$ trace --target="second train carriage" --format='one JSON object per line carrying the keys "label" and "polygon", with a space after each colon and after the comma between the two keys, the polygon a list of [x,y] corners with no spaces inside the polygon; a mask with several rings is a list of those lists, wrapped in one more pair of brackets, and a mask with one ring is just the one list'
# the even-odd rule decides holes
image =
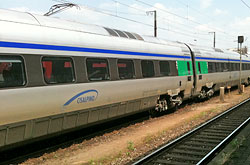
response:
{"label": "second train carriage", "polygon": [[[25,13],[6,10],[0,10],[0,99],[0,151],[18,143],[69,131],[75,128],[82,128],[94,123],[98,123],[154,108],[159,111],[181,104],[182,100],[192,97],[208,97],[221,85],[235,85],[238,78],[239,55],[235,53],[224,52],[220,50],[199,47],[182,43],[172,42],[128,32],[96,26],[77,23]],[[244,62],[243,81],[248,83],[249,69],[249,60],[245,57]]]}

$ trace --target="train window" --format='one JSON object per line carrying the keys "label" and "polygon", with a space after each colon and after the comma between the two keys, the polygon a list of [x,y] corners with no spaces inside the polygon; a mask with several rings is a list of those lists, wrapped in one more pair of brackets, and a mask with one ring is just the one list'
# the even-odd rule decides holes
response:
{"label": "train window", "polygon": [[188,74],[190,75],[191,74],[190,69],[191,71],[190,66],[190,62],[187,62]]}
{"label": "train window", "polygon": [[131,39],[136,39],[136,37],[132,34],[128,32],[124,31],[125,34]]}
{"label": "train window", "polygon": [[0,56],[0,88],[10,87],[14,87],[23,86],[26,84],[26,80],[24,68],[24,63],[21,57],[12,57],[4,56]]}
{"label": "train window", "polygon": [[221,70],[221,68],[220,63],[216,62],[215,64],[215,68],[216,72],[220,72]]}
{"label": "train window", "polygon": [[202,63],[198,62],[198,66],[199,74],[201,74],[201,64]]}
{"label": "train window", "polygon": [[239,71],[240,69],[240,63],[235,63],[236,67],[236,71]]}
{"label": "train window", "polygon": [[119,78],[122,79],[131,79],[135,78],[135,75],[134,64],[132,60],[128,60],[120,59],[117,61],[117,65],[119,74]]}
{"label": "train window", "polygon": [[68,83],[74,82],[75,80],[73,65],[73,62],[71,58],[59,57],[44,57],[42,60],[43,71],[45,82],[49,84]]}
{"label": "train window", "polygon": [[227,63],[221,63],[221,69],[220,67],[221,71],[222,72],[227,72],[228,71],[227,67]]}
{"label": "train window", "polygon": [[230,63],[230,71],[235,71],[235,67],[234,63]]}
{"label": "train window", "polygon": [[230,64],[228,63],[226,63],[226,71],[229,71],[230,69]]}
{"label": "train window", "polygon": [[208,72],[210,73],[214,73],[215,71],[215,63],[211,62],[208,62]]}
{"label": "train window", "polygon": [[245,64],[242,64],[242,70],[247,70],[247,64],[243,63]]}
{"label": "train window", "polygon": [[88,58],[86,61],[87,66],[87,70],[88,76],[89,81],[101,81],[110,80],[110,76],[109,72],[108,61],[106,59],[92,58]]}
{"label": "train window", "polygon": [[225,63],[221,63],[221,69],[220,67],[221,70],[219,71],[224,72],[225,65],[223,64]]}
{"label": "train window", "polygon": [[160,68],[160,75],[163,76],[170,76],[170,65],[168,61],[161,61],[159,62]]}
{"label": "train window", "polygon": [[124,38],[128,38],[128,36],[123,32],[119,30],[114,29],[115,32],[118,33],[119,36]]}
{"label": "train window", "polygon": [[153,77],[155,74],[154,70],[154,66],[153,61],[143,60],[141,61],[142,73],[142,74],[144,78],[151,77]]}

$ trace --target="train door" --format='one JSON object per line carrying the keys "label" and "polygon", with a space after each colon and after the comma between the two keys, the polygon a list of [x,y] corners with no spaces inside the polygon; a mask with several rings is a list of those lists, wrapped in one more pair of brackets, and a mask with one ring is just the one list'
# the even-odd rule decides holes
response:
{"label": "train door", "polygon": [[178,75],[181,76],[185,77],[184,82],[185,82],[184,85],[185,83],[184,97],[190,97],[192,95],[193,83],[193,72],[192,61],[190,59],[186,59],[184,60],[179,60],[177,61]]}
{"label": "train door", "polygon": [[227,65],[227,70],[229,74],[229,80],[227,84],[227,88],[231,88],[233,86],[233,82],[231,81],[233,81],[232,76],[232,71],[234,70],[233,67],[233,62],[232,64],[228,58],[228,61],[226,65]]}
{"label": "train door", "polygon": [[190,49],[189,45],[186,44],[186,45],[190,51],[191,56],[190,67],[190,76],[189,74],[187,78],[188,78],[187,86],[190,88],[191,92],[191,94],[192,96],[197,95],[197,85],[198,81],[197,83],[198,76],[197,78],[198,74],[197,76],[196,64],[195,55],[191,48]]}

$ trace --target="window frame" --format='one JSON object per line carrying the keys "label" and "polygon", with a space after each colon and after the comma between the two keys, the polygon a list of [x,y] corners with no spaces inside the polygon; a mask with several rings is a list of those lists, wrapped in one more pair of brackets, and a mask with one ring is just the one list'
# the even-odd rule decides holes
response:
{"label": "window frame", "polygon": [[0,90],[12,88],[21,88],[26,87],[28,83],[27,72],[25,60],[23,56],[21,55],[9,55],[1,54],[0,57],[11,58],[9,59],[13,58],[13,60],[19,60],[21,61],[22,73],[23,73],[22,76],[23,83],[20,85],[9,86],[5,86],[1,87],[0,85]]}
{"label": "window frame", "polygon": [[[136,79],[135,66],[134,60],[130,59],[117,59],[116,62],[117,71],[119,80],[123,80]],[[131,62],[132,64],[132,77],[130,78],[121,78],[119,69],[118,65],[119,61],[121,61],[124,60],[126,62]]]}
{"label": "window frame", "polygon": [[215,63],[216,62],[208,62],[208,73],[215,73],[216,72]]}
{"label": "window frame", "polygon": [[[166,61],[162,60],[163,61],[159,61],[159,65],[160,77],[164,77],[171,76],[171,70],[170,61]],[[161,63],[165,62],[168,64],[168,69],[167,67],[168,71],[167,73],[169,74],[165,75],[161,74],[163,73],[161,67]]]}
{"label": "window frame", "polygon": [[[141,67],[142,77],[145,78],[152,78],[156,76],[154,62],[153,60],[141,60]],[[152,63],[152,67],[150,67],[154,69],[152,70],[153,72],[152,71],[153,75],[151,76],[144,76],[143,69],[143,62],[147,62]]]}
{"label": "window frame", "polygon": [[[86,70],[87,75],[86,73],[86,75],[89,82],[100,82],[107,81],[111,81],[111,69],[109,65],[111,65],[108,63],[110,63],[108,58],[104,58],[92,57],[87,57],[85,60]],[[88,65],[88,60],[94,60],[92,59],[99,60],[105,60],[107,63],[106,62],[107,66],[107,71],[109,79],[99,80],[91,80],[89,76]],[[118,67],[117,70],[118,72]]]}
{"label": "window frame", "polygon": [[[73,58],[68,56],[64,57],[65,56],[43,56],[41,57],[41,61],[42,73],[43,79],[46,85],[56,85],[71,84],[76,83],[77,79],[76,81],[76,74],[75,63]],[[72,71],[71,69],[72,73],[72,81],[70,82],[62,82],[48,83],[45,77],[45,72],[43,70],[44,67],[43,66],[44,59],[48,59],[46,58],[51,59],[70,59],[71,63],[72,67],[71,65]]]}

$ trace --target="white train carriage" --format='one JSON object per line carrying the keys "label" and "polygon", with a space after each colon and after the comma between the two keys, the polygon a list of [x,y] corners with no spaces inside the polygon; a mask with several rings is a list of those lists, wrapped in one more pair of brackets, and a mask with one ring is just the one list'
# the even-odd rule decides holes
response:
{"label": "white train carriage", "polygon": [[[168,106],[179,104],[182,98],[186,98],[191,95],[191,91],[185,92],[188,83],[193,83],[187,81],[187,76],[178,76],[176,60],[191,61],[191,54],[183,50],[187,49],[184,44],[169,42],[149,37],[143,37],[137,34],[102,27],[71,22],[25,13],[6,10],[0,10],[0,94],[0,151],[21,142],[34,140],[48,135],[61,133],[76,128],[82,128],[94,123],[98,123],[126,115],[154,108],[160,95],[167,95],[172,99]],[[165,109],[169,108],[165,104]]]}

